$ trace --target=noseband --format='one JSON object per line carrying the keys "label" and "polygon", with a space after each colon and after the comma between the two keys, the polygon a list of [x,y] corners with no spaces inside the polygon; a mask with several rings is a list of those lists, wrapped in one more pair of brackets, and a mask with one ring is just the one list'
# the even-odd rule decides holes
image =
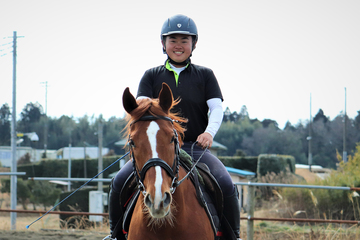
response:
{"label": "noseband", "polygon": [[[159,166],[166,171],[168,175],[172,178],[172,183],[170,188],[172,194],[174,193],[176,188],[179,184],[177,180],[178,179],[179,165],[179,158],[180,150],[178,136],[177,132],[173,127],[174,137],[174,143],[175,155],[174,160],[172,168],[163,160],[159,158],[152,158],[147,161],[140,171],[136,166],[136,160],[132,150],[133,144],[129,134],[129,138],[130,148],[132,155],[134,172],[138,183],[139,190],[143,192],[144,197],[146,194],[145,187],[143,183],[144,178],[147,171],[152,167]],[[140,121],[154,121],[160,119],[164,120],[169,121],[173,124],[174,120],[168,117],[164,116],[159,116],[147,115],[140,118],[140,119],[136,120],[130,124],[130,126]]]}

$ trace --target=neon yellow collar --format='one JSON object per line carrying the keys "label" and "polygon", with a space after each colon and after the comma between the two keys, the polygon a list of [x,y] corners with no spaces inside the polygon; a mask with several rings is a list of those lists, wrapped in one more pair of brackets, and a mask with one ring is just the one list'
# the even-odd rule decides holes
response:
{"label": "neon yellow collar", "polygon": [[[178,82],[179,74],[177,74],[177,72],[172,69],[170,64],[169,61],[170,60],[167,60],[165,66],[167,70],[168,68],[168,70],[173,72],[174,74],[175,79],[176,83],[176,87],[178,87]],[[189,65],[189,62],[185,67],[186,69]]]}

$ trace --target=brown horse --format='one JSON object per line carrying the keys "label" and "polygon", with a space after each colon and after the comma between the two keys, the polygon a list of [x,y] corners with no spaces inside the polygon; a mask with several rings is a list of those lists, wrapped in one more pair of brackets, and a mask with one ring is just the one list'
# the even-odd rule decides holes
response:
{"label": "brown horse", "polygon": [[185,170],[179,164],[179,147],[182,143],[181,138],[185,130],[181,126],[181,122],[187,121],[170,112],[171,108],[177,104],[168,85],[164,83],[158,99],[146,99],[136,100],[127,87],[123,95],[123,105],[128,114],[129,121],[127,126],[132,159],[136,172],[137,183],[142,192],[139,196],[130,223],[128,235],[128,240],[158,239],[165,240],[186,240],[184,239],[209,240],[215,238],[210,221],[204,209],[197,200],[195,188],[189,179],[179,182],[186,174]]}

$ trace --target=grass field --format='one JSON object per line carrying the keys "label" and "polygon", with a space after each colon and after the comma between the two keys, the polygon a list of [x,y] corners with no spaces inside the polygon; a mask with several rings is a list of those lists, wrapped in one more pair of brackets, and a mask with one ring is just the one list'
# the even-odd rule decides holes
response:
{"label": "grass field", "polygon": [[[16,226],[16,231],[11,230],[10,217],[10,213],[0,212],[0,240],[26,240],[30,239],[45,240],[59,239],[74,240],[90,240],[101,239],[109,233],[109,226],[107,222],[94,226],[85,230],[80,226],[82,222],[80,218],[74,228],[60,228],[60,223],[59,216],[55,214],[48,214],[34,224],[28,229],[25,227],[41,216],[39,214],[17,213]],[[255,221],[254,232],[254,240],[278,240],[282,239],[303,240],[307,239],[342,240],[356,240],[360,239],[360,225],[324,224],[318,224],[314,225],[306,224],[297,224],[293,222],[275,222]],[[279,217],[276,204],[264,204],[262,208],[255,211],[255,217],[270,217],[277,218]],[[8,193],[0,193],[0,208],[5,209],[10,209],[10,198]],[[243,240],[247,239],[247,220],[241,220],[241,236]],[[299,174],[305,177],[309,183],[317,177],[312,174],[305,171]],[[32,205],[28,205],[28,209],[32,209]],[[246,217],[246,213],[242,213],[242,217]],[[38,210],[45,210],[40,207],[37,207]],[[18,209],[23,209],[19,204]]]}
{"label": "grass field", "polygon": [[[0,213],[0,239],[10,239],[14,240],[31,239],[60,239],[75,240],[73,239],[90,240],[101,239],[109,233],[109,226],[106,221],[102,224],[90,228],[85,230],[79,227],[74,229],[64,229],[60,228],[60,223],[59,216],[55,214],[49,214],[35,223],[27,230],[25,227],[38,218],[40,214],[33,214],[17,213],[16,226],[16,231],[10,231],[11,227],[10,222],[10,213]],[[286,223],[255,221],[254,234],[254,239],[259,240],[291,239],[295,240],[316,239],[342,240],[347,239],[351,240],[360,239],[360,226],[355,225],[325,224],[310,225],[306,224],[302,226],[292,223]],[[241,235],[243,240],[247,239],[247,220],[241,220]],[[264,209],[255,213],[256,217],[263,217],[271,215],[275,213]]]}

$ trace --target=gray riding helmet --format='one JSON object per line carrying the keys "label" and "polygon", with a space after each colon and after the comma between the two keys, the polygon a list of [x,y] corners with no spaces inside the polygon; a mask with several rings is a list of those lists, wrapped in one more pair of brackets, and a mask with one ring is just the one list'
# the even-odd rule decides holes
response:
{"label": "gray riding helmet", "polygon": [[[166,36],[173,34],[178,34],[191,35],[193,38],[193,50],[198,38],[198,33],[196,25],[194,21],[190,18],[184,15],[179,14],[171,17],[166,20],[163,25],[161,31],[161,40],[164,42]],[[165,49],[163,48],[164,53],[166,53]]]}

